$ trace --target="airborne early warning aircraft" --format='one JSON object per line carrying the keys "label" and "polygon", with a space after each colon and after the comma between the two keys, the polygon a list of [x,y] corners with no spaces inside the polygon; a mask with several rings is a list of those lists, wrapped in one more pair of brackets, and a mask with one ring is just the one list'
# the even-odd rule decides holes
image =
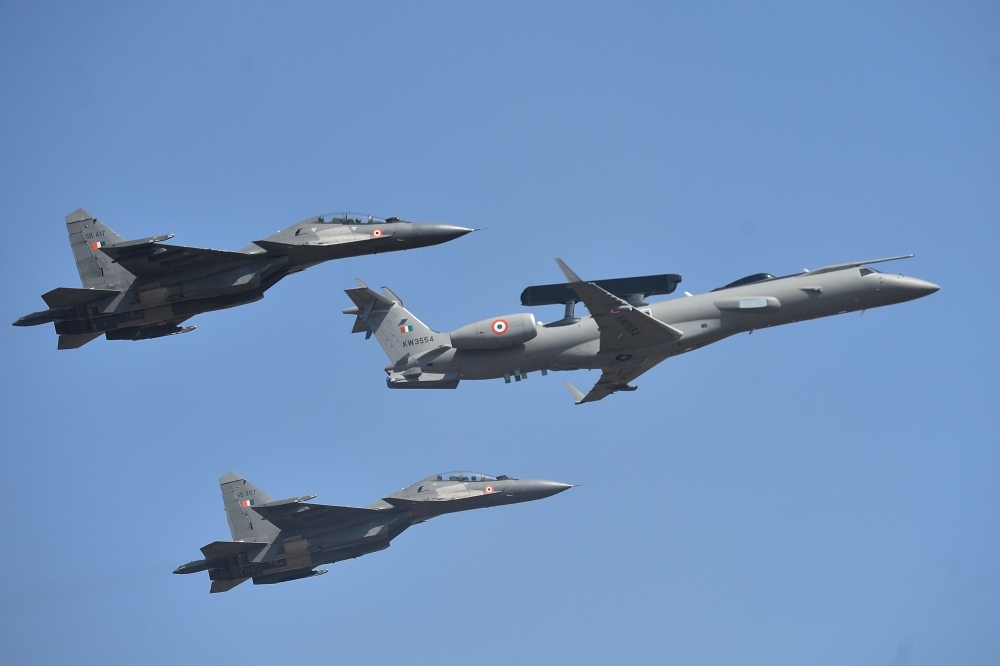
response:
{"label": "airborne early warning aircraft", "polygon": [[549,497],[572,487],[568,484],[543,480],[517,480],[504,475],[493,476],[472,472],[447,472],[429,477],[363,508],[306,503],[316,495],[274,501],[233,471],[220,478],[223,500],[233,541],[213,542],[201,548],[204,558],[178,567],[173,573],[185,574],[208,570],[212,593],[224,592],[249,579],[255,584],[272,584],[321,575],[327,570],[314,570],[316,566],[354,558],[388,548],[392,540],[410,526],[447,513],[532,501]]}
{"label": "airborne early warning aircraft", "polygon": [[66,217],[69,240],[84,288],[58,288],[41,295],[49,309],[21,317],[14,326],[30,326],[54,322],[60,349],[77,348],[103,334],[110,340],[141,340],[188,332],[196,327],[179,325],[196,314],[237,306],[264,298],[264,292],[287,275],[333,259],[426,247],[443,243],[469,233],[472,229],[440,223],[410,223],[395,217],[384,219],[357,213],[335,213],[310,218],[235,252],[166,244],[173,234],[127,241],[81,208]]}
{"label": "airborne early warning aircraft", "polygon": [[[385,286],[381,295],[363,284],[346,292],[356,306],[343,312],[356,316],[353,332],[374,333],[391,362],[385,369],[389,388],[455,388],[462,379],[525,379],[532,371],[601,369],[601,378],[586,395],[566,381],[577,404],[597,401],[617,391],[636,390],[629,382],[669,357],[688,352],[741,332],[910,301],[936,292],[940,287],[920,279],[878,272],[870,265],[914,256],[905,256],[841,264],[781,277],[760,272],[704,294],[651,303],[645,301],[646,296],[673,293],[682,276],[670,274],[585,282],[557,258],[568,283],[528,287],[521,295],[522,306],[565,304],[564,318],[545,325],[526,312],[483,320],[449,333],[434,332],[404,308],[401,299]],[[573,311],[576,303],[583,302],[591,315],[578,319]]]}

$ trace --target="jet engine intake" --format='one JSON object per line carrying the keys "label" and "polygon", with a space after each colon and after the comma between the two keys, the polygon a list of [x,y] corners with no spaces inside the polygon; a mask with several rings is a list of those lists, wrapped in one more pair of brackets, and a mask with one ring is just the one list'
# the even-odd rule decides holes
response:
{"label": "jet engine intake", "polygon": [[481,350],[505,348],[524,343],[531,340],[537,336],[536,322],[533,314],[527,313],[520,313],[483,320],[460,328],[450,334],[452,346],[457,349]]}

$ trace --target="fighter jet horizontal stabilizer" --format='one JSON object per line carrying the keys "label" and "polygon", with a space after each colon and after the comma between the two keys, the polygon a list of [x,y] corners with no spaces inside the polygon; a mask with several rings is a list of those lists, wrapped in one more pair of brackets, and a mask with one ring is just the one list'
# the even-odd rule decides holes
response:
{"label": "fighter jet horizontal stabilizer", "polygon": [[174,237],[174,233],[161,235],[128,241],[121,242],[112,244],[110,247],[119,248],[128,248],[151,244],[165,241]]}
{"label": "fighter jet horizontal stabilizer", "polygon": [[202,547],[201,550],[206,559],[211,560],[226,557],[236,556],[267,545],[266,543],[246,542],[232,542],[216,541]]}
{"label": "fighter jet horizontal stabilizer", "polygon": [[58,287],[42,295],[43,301],[51,308],[67,307],[85,304],[102,299],[119,295],[121,291],[87,288],[78,288]]}

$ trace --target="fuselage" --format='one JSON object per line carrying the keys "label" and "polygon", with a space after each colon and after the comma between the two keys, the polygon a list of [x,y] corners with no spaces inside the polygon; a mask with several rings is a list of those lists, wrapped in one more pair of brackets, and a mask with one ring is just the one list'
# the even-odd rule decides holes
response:
{"label": "fuselage", "polygon": [[[637,308],[684,334],[675,341],[653,347],[623,350],[601,350],[598,326],[592,316],[583,316],[575,321],[536,325],[538,335],[525,343],[494,350],[439,349],[423,355],[416,361],[430,373],[445,374],[461,379],[520,378],[530,372],[602,368],[641,357],[660,360],[691,351],[739,333],[812,319],[890,305],[915,299],[937,291],[937,286],[916,278],[879,272],[867,267],[852,267],[818,273],[805,273],[719,289],[711,292],[652,303]],[[389,384],[405,381],[401,374],[390,371]]]}
{"label": "fuselage", "polygon": [[343,514],[307,527],[281,530],[271,535],[260,535],[258,543],[246,544],[241,553],[218,558],[197,560],[179,567],[174,573],[184,574],[208,571],[212,581],[240,581],[252,578],[255,584],[278,583],[325,573],[312,568],[387,549],[394,538],[413,525],[444,514],[543,499],[573,487],[569,484],[545,480],[517,480],[504,475],[494,476],[471,472],[447,472],[426,478],[361,509],[342,508]]}
{"label": "fuselage", "polygon": [[104,333],[108,339],[143,339],[187,331],[177,325],[195,315],[254,302],[285,276],[330,260],[424,247],[444,243],[473,230],[440,223],[413,223],[395,218],[383,219],[365,215],[343,213],[309,218],[235,252],[220,252],[157,244],[161,237],[143,242],[112,244],[95,243],[88,251],[95,253],[130,245],[128,261],[116,260],[123,268],[131,267],[135,274],[116,269],[113,282],[91,293],[81,288],[62,300],[44,295],[51,308],[21,318],[13,325],[28,326],[54,322],[57,334],[68,336],[93,336]]}

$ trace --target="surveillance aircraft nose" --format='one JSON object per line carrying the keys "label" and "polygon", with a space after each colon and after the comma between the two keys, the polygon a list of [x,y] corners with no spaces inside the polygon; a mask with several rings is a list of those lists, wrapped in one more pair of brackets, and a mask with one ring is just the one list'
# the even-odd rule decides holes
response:
{"label": "surveillance aircraft nose", "polygon": [[913,298],[920,298],[937,292],[941,287],[928,281],[910,277],[905,277],[902,281],[902,285],[905,291],[911,294]]}

